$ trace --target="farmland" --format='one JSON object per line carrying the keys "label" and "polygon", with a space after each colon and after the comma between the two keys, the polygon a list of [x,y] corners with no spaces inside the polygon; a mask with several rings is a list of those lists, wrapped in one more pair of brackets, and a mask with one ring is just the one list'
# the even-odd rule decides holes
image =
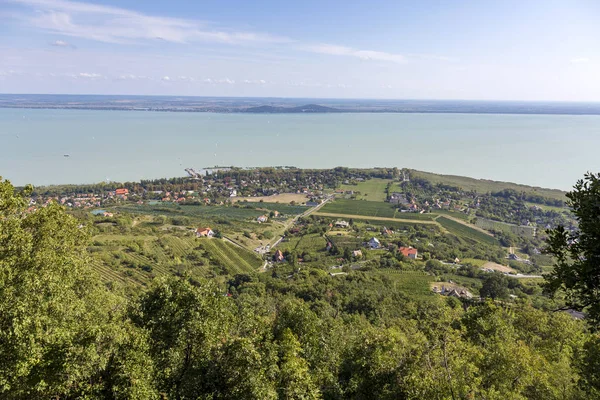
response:
{"label": "farmland", "polygon": [[477,218],[475,224],[479,227],[483,229],[495,231],[499,231],[511,233],[520,236],[532,238],[535,236],[535,228],[528,226],[521,226],[502,222],[489,220],[482,218]]}
{"label": "farmland", "polygon": [[392,286],[396,291],[407,294],[414,298],[424,299],[429,298],[433,298],[434,295],[430,288],[431,283],[433,282],[434,278],[430,275],[421,271],[406,271],[388,268],[375,270],[374,273],[387,278],[393,282]]}
{"label": "farmland", "polygon": [[103,280],[144,285],[157,276],[179,274],[186,270],[191,276],[204,277],[234,273],[255,271],[263,262],[250,251],[240,248],[218,239],[198,239],[190,235],[185,236],[170,234],[163,234],[159,236],[105,234],[95,236],[88,250],[92,257],[92,264]]}
{"label": "farmland", "polygon": [[265,212],[254,208],[248,208],[228,206],[181,205],[174,205],[170,203],[163,204],[155,205],[142,204],[144,205],[128,205],[115,208],[117,210],[127,212],[134,214],[163,215],[170,217],[195,217],[199,218],[216,217],[226,217],[232,219],[242,220],[256,218]]}
{"label": "farmland", "polygon": [[343,190],[348,191],[361,192],[357,195],[357,199],[361,200],[378,201],[382,202],[386,200],[386,186],[390,181],[386,179],[373,178],[362,182],[360,182],[355,185],[342,185],[339,187]]}
{"label": "farmland", "polygon": [[440,216],[435,220],[451,233],[458,236],[474,240],[475,241],[484,243],[492,245],[497,245],[498,241],[493,237],[468,226],[460,223],[444,216]]}
{"label": "farmland", "polygon": [[406,220],[430,221],[437,215],[431,214],[403,213],[397,212],[396,207],[384,202],[369,201],[340,199],[336,199],[335,201],[325,205],[319,212],[335,214],[355,215],[373,217],[396,218]]}

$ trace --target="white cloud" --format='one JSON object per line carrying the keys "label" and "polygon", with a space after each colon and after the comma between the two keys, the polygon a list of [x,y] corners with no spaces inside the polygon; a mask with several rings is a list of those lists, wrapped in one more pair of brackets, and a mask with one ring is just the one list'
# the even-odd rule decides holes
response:
{"label": "white cloud", "polygon": [[71,47],[71,46],[68,42],[61,40],[57,40],[51,43],[52,46],[61,47]]}
{"label": "white cloud", "polygon": [[261,33],[238,31],[222,31],[207,29],[207,24],[192,20],[153,16],[121,8],[66,0],[5,0],[26,6],[30,8],[29,13],[20,16],[20,20],[26,24],[51,33],[111,43],[134,43],[147,40],[163,40],[168,42],[181,43],[202,41],[233,44],[254,43],[276,43],[289,42],[289,39]]}
{"label": "white cloud", "polygon": [[580,58],[575,58],[570,60],[570,63],[577,64],[586,63],[590,61],[590,59],[586,57],[578,57]]}
{"label": "white cloud", "polygon": [[73,75],[72,76],[76,78],[91,79],[100,79],[104,77],[101,74],[84,72],[80,72],[80,73]]}
{"label": "white cloud", "polygon": [[406,63],[406,57],[400,54],[389,53],[385,52],[369,50],[360,50],[349,47],[326,44],[321,44],[317,45],[311,45],[302,47],[303,50],[315,53],[340,56],[347,56],[359,58],[363,60],[384,61],[398,63]]}
{"label": "white cloud", "polygon": [[162,81],[171,81],[171,78],[168,76],[164,76],[160,79],[162,79]]}
{"label": "white cloud", "polygon": [[242,81],[245,84],[252,84],[263,85],[267,83],[266,81],[261,79],[259,80],[249,80],[247,79]]}

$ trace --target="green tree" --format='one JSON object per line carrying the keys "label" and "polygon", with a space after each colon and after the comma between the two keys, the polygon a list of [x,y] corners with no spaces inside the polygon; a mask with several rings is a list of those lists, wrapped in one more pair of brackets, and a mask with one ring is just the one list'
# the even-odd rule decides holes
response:
{"label": "green tree", "polygon": [[485,298],[500,299],[504,299],[508,297],[508,286],[509,282],[507,277],[503,274],[495,272],[486,277],[480,290],[480,296]]}
{"label": "green tree", "polygon": [[[96,398],[108,393],[109,397],[126,398],[136,392],[139,398],[152,398],[153,392],[147,371],[152,370],[151,363],[144,355],[143,341],[137,345],[138,332],[123,321],[123,299],[107,291],[90,270],[85,248],[88,238],[87,230],[74,218],[66,214],[61,206],[53,203],[35,210],[27,210],[27,198],[31,188],[17,194],[9,181],[0,181],[0,299],[0,397],[7,399],[81,397]],[[132,365],[128,358],[137,361]]]}
{"label": "green tree", "polygon": [[546,290],[551,293],[561,291],[565,293],[567,307],[587,312],[590,322],[600,328],[600,175],[589,173],[575,184],[573,191],[567,193],[568,203],[578,223],[578,232],[568,232],[562,225],[549,232],[547,251],[554,256],[556,260],[553,271],[546,277]]}
{"label": "green tree", "polygon": [[307,362],[301,355],[302,351],[300,343],[290,329],[286,328],[283,332],[279,341],[280,357],[278,387],[279,399],[291,400],[294,399],[300,399],[304,400],[321,398],[320,392],[312,381]]}

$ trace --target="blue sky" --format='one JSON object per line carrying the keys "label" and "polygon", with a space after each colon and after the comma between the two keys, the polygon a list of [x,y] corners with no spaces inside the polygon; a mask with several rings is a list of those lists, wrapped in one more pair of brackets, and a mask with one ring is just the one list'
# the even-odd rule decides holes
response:
{"label": "blue sky", "polygon": [[153,94],[216,96],[256,96],[358,98],[600,101],[600,0],[415,1],[384,0],[227,1],[203,0],[138,1],[0,0],[0,93]]}

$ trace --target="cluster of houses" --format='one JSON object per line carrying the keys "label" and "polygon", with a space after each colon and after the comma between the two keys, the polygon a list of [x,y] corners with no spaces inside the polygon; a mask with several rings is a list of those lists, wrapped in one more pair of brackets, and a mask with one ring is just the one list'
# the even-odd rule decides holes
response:
{"label": "cluster of houses", "polygon": [[434,292],[444,296],[471,299],[474,297],[467,289],[458,287],[448,288],[442,285],[441,289],[437,287],[432,287]]}

